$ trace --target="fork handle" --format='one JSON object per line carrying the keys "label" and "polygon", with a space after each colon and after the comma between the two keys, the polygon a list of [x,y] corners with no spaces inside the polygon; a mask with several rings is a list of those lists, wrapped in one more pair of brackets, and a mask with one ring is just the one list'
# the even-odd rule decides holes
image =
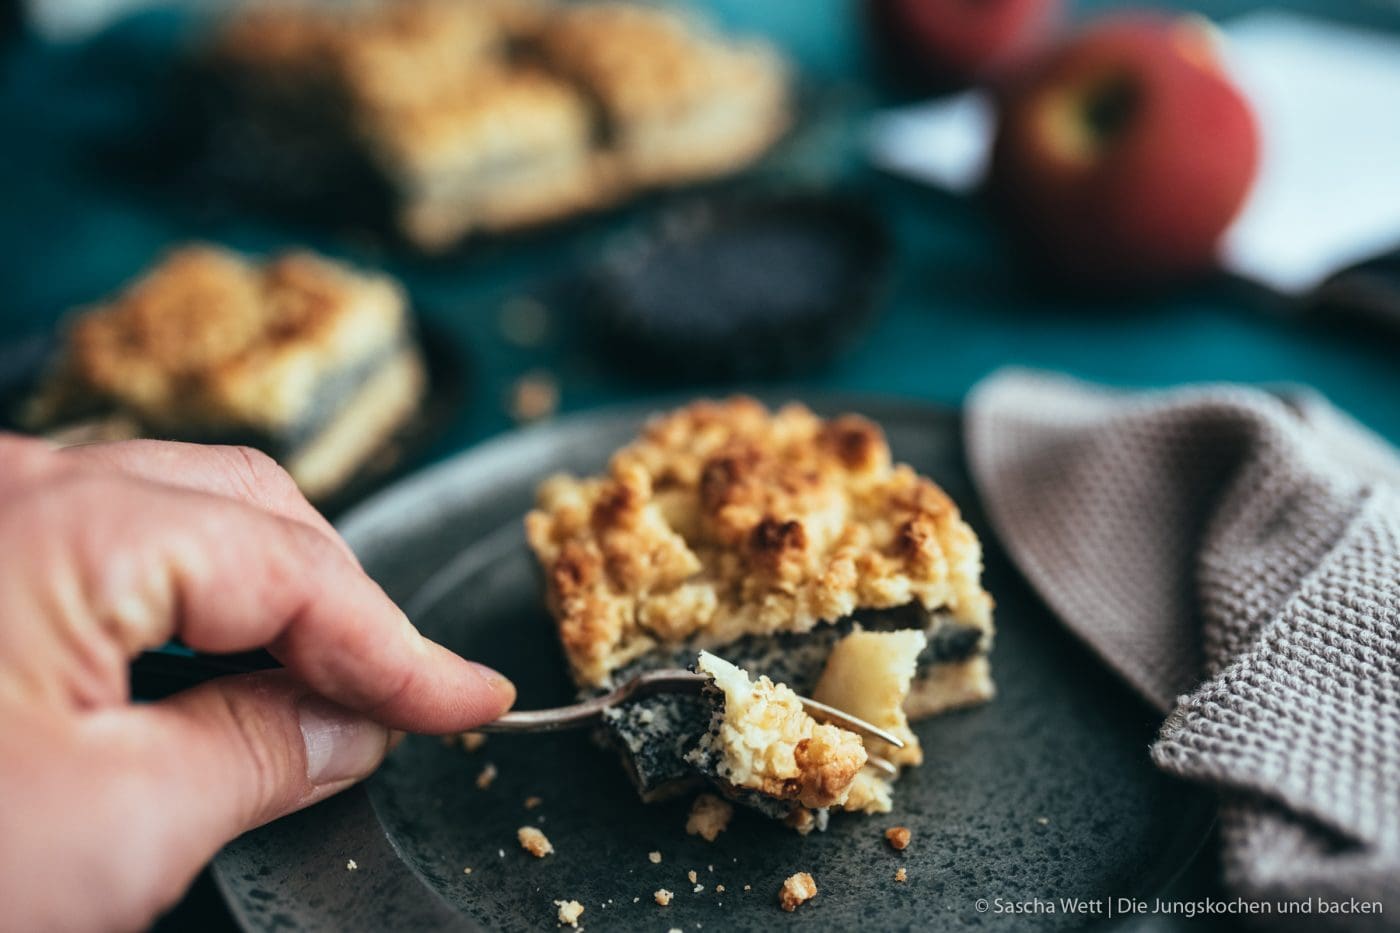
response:
{"label": "fork handle", "polygon": [[480,726],[476,731],[502,733],[529,733],[558,731],[588,726],[598,722],[606,710],[629,700],[660,693],[697,694],[709,680],[708,676],[687,671],[667,670],[653,670],[638,675],[612,691],[569,706],[530,711],[517,711],[506,713],[493,722]]}
{"label": "fork handle", "polygon": [[507,712],[493,721],[477,727],[475,731],[487,733],[528,733],[551,732],[585,727],[597,723],[602,717],[603,712],[614,702],[610,695],[606,695],[568,706],[540,710]]}

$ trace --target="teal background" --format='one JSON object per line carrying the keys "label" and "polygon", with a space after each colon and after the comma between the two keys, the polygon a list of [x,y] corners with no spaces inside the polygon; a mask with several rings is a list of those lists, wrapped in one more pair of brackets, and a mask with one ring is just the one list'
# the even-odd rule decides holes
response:
{"label": "teal background", "polygon": [[[565,412],[644,397],[658,389],[594,353],[566,292],[554,289],[551,338],[538,348],[517,348],[502,338],[498,322],[503,301],[547,288],[562,271],[585,263],[616,236],[680,195],[653,197],[627,209],[526,237],[473,243],[453,256],[428,260],[384,248],[363,235],[255,213],[211,212],[156,180],[138,184],[105,164],[108,141],[136,137],[151,166],[166,165],[175,142],[145,129],[170,90],[176,53],[198,27],[185,17],[160,12],[130,19],[92,42],[67,48],[21,39],[0,55],[0,341],[51,328],[65,308],[103,296],[178,241],[199,237],[258,252],[302,243],[400,276],[435,332],[452,342],[468,363],[466,402],[430,455],[438,458],[510,426],[503,399],[511,382],[528,370],[545,369],[560,379]],[[1096,303],[1051,298],[1021,279],[999,233],[978,206],[881,176],[862,163],[858,143],[865,115],[894,99],[873,81],[853,4],[812,0],[713,0],[709,4],[729,26],[769,34],[801,62],[812,106],[801,130],[758,174],[762,182],[812,182],[854,188],[886,215],[899,253],[883,314],[864,341],[839,362],[792,388],[873,392],[957,403],[976,380],[1004,364],[1043,367],[1120,385],[1161,385],[1203,380],[1303,383],[1315,387],[1393,441],[1400,441],[1398,341],[1364,336],[1351,329],[1293,320],[1285,304],[1241,283],[1220,279],[1153,296]],[[1288,5],[1390,30],[1400,29],[1400,6],[1380,0],[1347,4],[1320,2]],[[1194,7],[1221,19],[1258,5],[1219,1]],[[1376,132],[1398,132],[1394,114],[1377,115]],[[714,386],[670,385],[668,390],[720,391]],[[1074,14],[1081,18],[1104,4],[1079,4]]]}

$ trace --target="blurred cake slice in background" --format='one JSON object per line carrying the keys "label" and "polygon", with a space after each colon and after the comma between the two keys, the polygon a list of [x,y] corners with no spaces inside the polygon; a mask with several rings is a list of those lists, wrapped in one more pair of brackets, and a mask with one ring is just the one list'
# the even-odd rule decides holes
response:
{"label": "blurred cake slice in background", "polygon": [[[238,189],[356,223],[393,224],[425,191],[424,175],[441,171],[445,155],[457,162],[455,175],[472,171],[479,157],[497,152],[513,133],[513,121],[497,126],[494,141],[476,132],[482,120],[500,116],[483,98],[498,82],[480,79],[497,71],[517,19],[504,14],[505,4],[448,0],[402,0],[395,2],[244,4],[221,22],[199,53],[210,133],[208,157],[215,177],[232,181]],[[520,95],[506,93],[505,105],[518,106]],[[425,223],[431,242],[438,224]]]}
{"label": "blurred cake slice in background", "polygon": [[602,204],[609,199],[609,182],[592,149],[594,131],[589,105],[573,87],[539,70],[497,69],[482,72],[448,99],[363,113],[359,128],[372,160],[397,192],[397,224],[410,240],[426,249],[444,248],[473,230],[502,230],[546,221]]}
{"label": "blurred cake slice in background", "polygon": [[265,3],[246,6],[223,21],[201,53],[213,92],[214,158],[228,173],[309,203],[363,204],[367,219],[388,222],[419,249],[440,251],[473,231],[518,228],[605,206],[641,189],[730,174],[758,158],[788,126],[787,72],[776,53],[760,43],[727,41],[677,13],[638,4],[592,3],[553,4],[523,0],[369,0],[353,4]]}
{"label": "blurred cake slice in background", "polygon": [[311,499],[335,492],[418,408],[426,384],[423,363],[412,335],[405,296],[397,283],[303,252],[289,252],[261,264],[212,246],[179,248],[111,300],[76,311],[66,327],[57,359],[23,416],[33,430],[71,433],[76,424],[124,425],[128,435],[254,446],[280,461]]}

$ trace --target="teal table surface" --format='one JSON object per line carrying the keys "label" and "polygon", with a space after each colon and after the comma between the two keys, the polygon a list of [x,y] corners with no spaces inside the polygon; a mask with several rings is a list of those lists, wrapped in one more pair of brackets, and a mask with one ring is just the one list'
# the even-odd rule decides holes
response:
{"label": "teal table surface", "polygon": [[[682,195],[653,197],[629,208],[527,236],[478,242],[447,258],[425,259],[384,247],[368,236],[250,211],[210,210],[161,178],[180,157],[179,141],[151,131],[170,95],[177,53],[193,32],[189,19],[166,11],[136,16],[84,45],[64,47],[17,39],[0,52],[0,344],[52,329],[66,309],[103,297],[175,243],[198,238],[260,253],[302,244],[399,276],[436,339],[449,340],[466,365],[465,403],[424,460],[439,459],[511,427],[504,400],[510,385],[525,373],[543,369],[560,382],[565,412],[648,398],[663,390],[595,352],[567,292],[553,287],[562,272],[580,267],[632,227]],[[759,172],[759,184],[830,185],[857,192],[886,217],[898,251],[881,316],[862,342],[830,368],[783,387],[794,394],[841,391],[897,395],[957,404],[976,380],[1005,365],[1043,367],[1117,385],[1165,385],[1206,380],[1306,384],[1322,392],[1395,443],[1400,441],[1400,341],[1368,338],[1349,330],[1295,323],[1270,296],[1222,279],[1147,298],[1096,304],[1052,299],[1021,279],[998,231],[977,204],[926,191],[872,171],[860,157],[864,118],[894,99],[874,83],[853,3],[840,0],[712,0],[708,5],[728,26],[769,34],[801,64],[809,112],[799,130]],[[549,292],[550,332],[539,346],[522,347],[505,340],[500,324],[503,305],[516,296]],[[1390,0],[1317,1],[1291,6],[1381,28],[1400,31],[1400,7]],[[203,927],[219,915],[215,897],[208,892],[167,926],[176,930],[193,915]],[[1235,16],[1257,4],[1219,1],[1196,7],[1216,18]],[[1215,869],[1200,859],[1187,889],[1212,891]],[[719,393],[728,386],[668,385],[664,392]],[[1378,132],[1396,132],[1395,114],[1377,115]],[[123,142],[122,167],[109,156],[114,139]],[[1088,16],[1105,4],[1080,3],[1074,14]]]}
{"label": "teal table surface", "polygon": [[[103,296],[176,242],[197,238],[261,252],[301,243],[400,276],[438,339],[451,340],[467,365],[467,399],[427,459],[445,456],[511,426],[503,398],[512,382],[528,371],[545,370],[560,382],[564,412],[644,398],[660,390],[594,351],[566,291],[550,290],[550,331],[544,343],[526,348],[507,342],[500,328],[501,309],[512,297],[549,291],[562,271],[583,265],[624,232],[683,194],[652,197],[629,208],[527,236],[477,242],[449,257],[426,259],[384,247],[368,236],[252,211],[208,210],[160,182],[179,143],[147,130],[171,90],[176,54],[194,30],[188,19],[168,12],[135,16],[80,47],[17,40],[0,55],[0,328],[0,342],[51,329],[65,309]],[[1048,368],[1116,385],[1163,385],[1206,380],[1305,384],[1319,390],[1392,441],[1400,441],[1400,343],[1290,319],[1280,301],[1224,278],[1145,298],[1096,303],[1050,298],[1022,279],[996,227],[979,206],[877,174],[860,157],[864,118],[893,99],[874,82],[858,19],[850,3],[809,0],[714,0],[708,6],[733,28],[769,34],[802,64],[809,113],[797,133],[758,173],[758,183],[833,185],[858,192],[886,216],[898,251],[882,315],[864,340],[837,363],[790,386],[792,393],[842,391],[892,394],[956,404],[977,380],[1005,364]],[[1400,7],[1377,0],[1350,4],[1319,2],[1293,6],[1388,30],[1400,29]],[[117,139],[137,145],[136,180],[130,163],[116,169],[106,153]],[[1236,15],[1255,4],[1221,1],[1196,7],[1217,19]],[[727,386],[672,385],[665,391],[723,392]],[[1395,132],[1394,115],[1377,115],[1377,132]],[[1101,5],[1080,4],[1074,15],[1090,15]]]}

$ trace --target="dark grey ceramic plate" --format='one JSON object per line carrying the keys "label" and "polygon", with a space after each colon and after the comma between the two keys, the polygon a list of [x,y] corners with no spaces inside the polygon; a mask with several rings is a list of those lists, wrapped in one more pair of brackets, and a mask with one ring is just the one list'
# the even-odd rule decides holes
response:
{"label": "dark grey ceramic plate", "polygon": [[[958,500],[987,545],[987,586],[998,600],[998,636],[992,662],[1001,695],[989,705],[920,724],[927,761],[900,782],[893,814],[880,817],[835,816],[828,832],[803,837],[746,812],[712,845],[684,833],[686,801],[646,807],[635,799],[615,760],[579,734],[491,739],[472,755],[429,738],[409,738],[366,786],[233,842],[217,859],[216,875],[239,921],[250,930],[553,929],[557,898],[583,901],[587,929],[759,930],[774,927],[881,930],[1025,927],[1031,918],[977,912],[978,899],[1150,897],[1163,891],[1197,852],[1211,824],[1210,807],[1198,792],[1156,773],[1147,757],[1155,717],[1065,634],[992,543],[963,467],[956,414],[922,405],[838,398],[818,410],[859,410],[884,424],[897,457],[933,476]],[[574,418],[508,435],[402,482],[349,513],[341,526],[368,569],[431,637],[509,674],[519,686],[521,709],[567,702],[571,693],[519,522],[538,480],[557,470],[593,471],[638,428],[644,409]],[[810,871],[822,893],[793,915],[778,910],[775,895],[784,876]],[[516,845],[516,829],[538,824],[556,845],[556,855],[537,861]],[[911,848],[896,854],[883,842],[883,828],[898,823],[914,830]],[[1034,916],[1035,927],[1078,927],[1097,917],[1060,913]],[[489,761],[500,776],[484,791],[473,780]],[[663,887],[677,893],[670,907],[657,907],[651,893]],[[545,802],[529,811],[523,801],[534,794]],[[893,881],[898,866],[907,867],[908,883]],[[693,894],[692,869],[705,890]]]}

